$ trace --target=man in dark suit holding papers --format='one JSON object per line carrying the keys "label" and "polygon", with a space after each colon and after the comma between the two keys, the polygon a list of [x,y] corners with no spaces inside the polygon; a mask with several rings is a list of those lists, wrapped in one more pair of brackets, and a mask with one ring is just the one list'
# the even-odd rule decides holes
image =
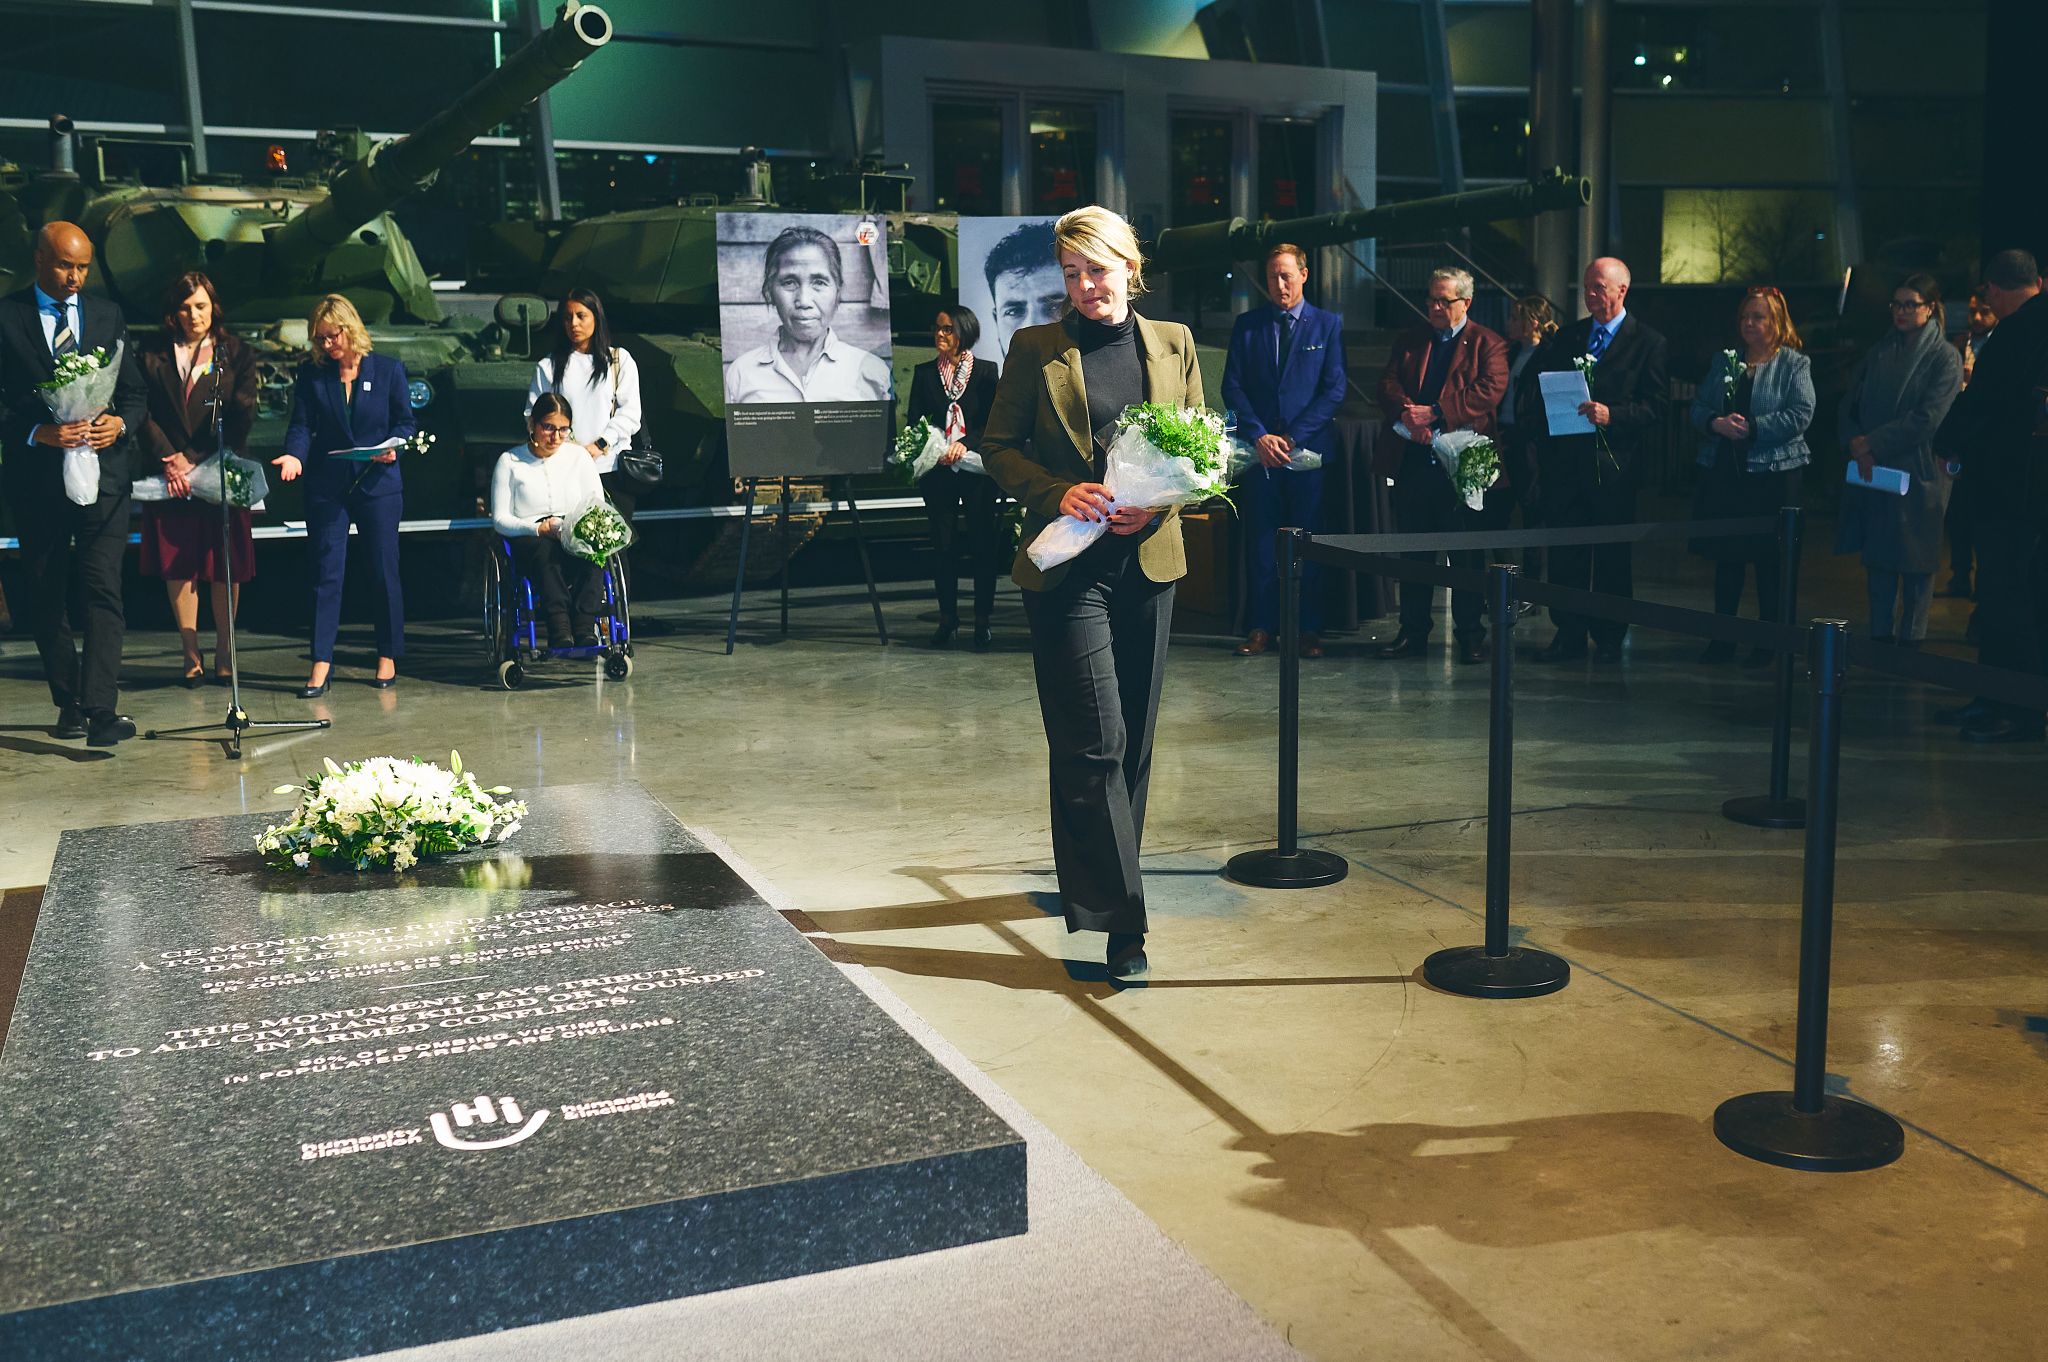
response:
{"label": "man in dark suit holding papers", "polygon": [[[1577,410],[1594,428],[1593,433],[1553,434],[1546,418],[1540,378],[1522,388],[1516,422],[1531,434],[1536,485],[1523,491],[1538,505],[1545,524],[1556,529],[1633,523],[1640,462],[1664,421],[1668,399],[1666,339],[1626,310],[1631,273],[1619,258],[1594,259],[1584,272],[1582,298],[1590,316],[1554,332],[1530,362],[1534,374],[1586,371],[1589,396]],[[1547,578],[1552,583],[1632,598],[1632,545],[1619,544],[1548,549]],[[1627,625],[1553,610],[1557,634],[1539,656],[1546,661],[1572,661],[1586,656],[1589,634],[1598,661],[1619,661]]]}

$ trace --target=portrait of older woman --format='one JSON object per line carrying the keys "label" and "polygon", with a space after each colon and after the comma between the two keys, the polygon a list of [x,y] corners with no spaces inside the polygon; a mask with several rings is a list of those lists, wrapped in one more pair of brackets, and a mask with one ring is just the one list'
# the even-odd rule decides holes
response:
{"label": "portrait of older woman", "polygon": [[769,241],[762,257],[760,295],[776,316],[775,335],[766,343],[745,351],[725,365],[725,400],[737,404],[889,401],[892,390],[891,369],[884,359],[841,338],[833,328],[845,292],[845,272],[839,242],[818,226],[790,225]]}

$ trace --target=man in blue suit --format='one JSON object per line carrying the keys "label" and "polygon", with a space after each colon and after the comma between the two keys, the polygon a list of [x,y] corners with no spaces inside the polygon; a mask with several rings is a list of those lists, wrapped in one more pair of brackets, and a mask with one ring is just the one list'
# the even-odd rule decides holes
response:
{"label": "man in blue suit", "polygon": [[[1248,540],[1252,627],[1236,653],[1250,657],[1268,651],[1280,625],[1281,591],[1276,562],[1275,535],[1282,526],[1318,530],[1324,470],[1294,466],[1300,455],[1317,451],[1344,398],[1347,384],[1340,315],[1309,305],[1302,296],[1308,277],[1306,254],[1300,246],[1283,244],[1274,247],[1265,261],[1265,285],[1271,304],[1251,309],[1237,318],[1229,345],[1222,385],[1225,407],[1236,415],[1236,435],[1254,448],[1260,461],[1238,488],[1237,503]],[[1322,656],[1319,566],[1303,564],[1299,649],[1304,658]]]}

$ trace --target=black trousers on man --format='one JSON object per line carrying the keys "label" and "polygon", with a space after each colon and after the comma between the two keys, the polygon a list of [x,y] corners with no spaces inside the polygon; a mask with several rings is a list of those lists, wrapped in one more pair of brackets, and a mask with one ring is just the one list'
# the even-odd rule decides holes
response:
{"label": "black trousers on man", "polygon": [[[1428,447],[1408,441],[1391,498],[1398,533],[1464,532],[1504,528],[1513,506],[1502,483],[1491,489],[1480,511],[1471,510],[1458,495],[1441,462]],[[1432,631],[1437,586],[1405,580],[1399,584],[1400,634],[1418,641],[1426,639]],[[1482,593],[1452,590],[1451,607],[1454,637],[1462,641],[1484,637]],[[1420,551],[1403,553],[1405,559],[1441,563],[1448,557],[1451,566],[1483,572],[1490,555],[1479,549],[1448,553]]]}
{"label": "black trousers on man", "polygon": [[1039,698],[1049,751],[1052,844],[1067,929],[1142,935],[1147,927],[1139,863],[1155,728],[1169,634],[1174,584],[1150,581],[1139,567],[1135,538],[1109,534],[1085,551],[1050,591],[1024,591]]}
{"label": "black trousers on man", "polygon": [[[1979,518],[1974,530],[1978,572],[1976,587],[1979,617],[1980,660],[1983,664],[2034,674],[2048,674],[2048,621],[2043,621],[2048,605],[2048,539],[2039,528],[2009,519]],[[2038,729],[2043,726],[2043,711],[2000,706],[2006,717],[2024,726]]]}
{"label": "black trousers on man", "polygon": [[[122,569],[129,526],[130,496],[126,491],[116,494],[102,493],[91,506],[79,506],[60,496],[17,496],[9,499],[20,538],[27,590],[26,609],[52,700],[60,710],[75,706],[87,715],[115,712],[125,626],[122,593]],[[74,621],[83,629],[82,660],[73,633]]]}
{"label": "black trousers on man", "polygon": [[[1584,546],[1554,546],[1547,549],[1547,580],[1554,584],[1628,598],[1633,598],[1633,544],[1625,543]],[[1606,476],[1613,481],[1562,504],[1545,503],[1546,528],[1572,528],[1630,524],[1635,520],[1635,490],[1619,485],[1620,475],[1610,469]],[[1583,645],[1588,635],[1599,645],[1619,645],[1628,633],[1626,624],[1552,608],[1551,615],[1559,641],[1569,646]]]}

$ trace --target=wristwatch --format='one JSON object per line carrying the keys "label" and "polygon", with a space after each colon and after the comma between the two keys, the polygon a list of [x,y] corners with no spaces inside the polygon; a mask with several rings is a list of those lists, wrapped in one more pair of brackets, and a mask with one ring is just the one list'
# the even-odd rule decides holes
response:
{"label": "wristwatch", "polygon": [[601,436],[592,442],[594,446],[600,454],[608,452],[608,444]]}

